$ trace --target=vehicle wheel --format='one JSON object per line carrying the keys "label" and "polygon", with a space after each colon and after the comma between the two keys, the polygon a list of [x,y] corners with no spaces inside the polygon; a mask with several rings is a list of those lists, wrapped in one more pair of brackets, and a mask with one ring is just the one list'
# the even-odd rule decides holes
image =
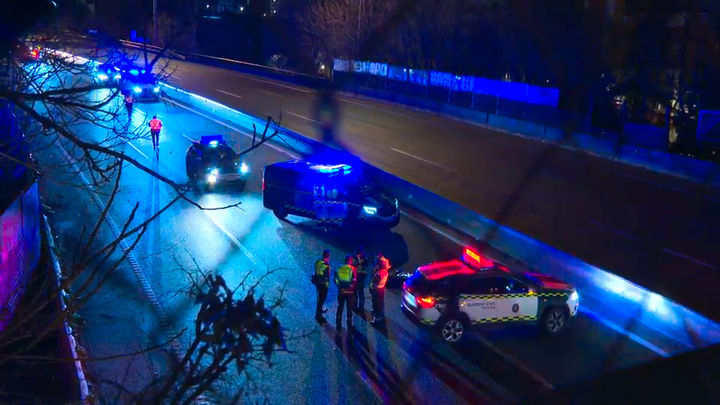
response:
{"label": "vehicle wheel", "polygon": [[283,220],[287,217],[288,213],[287,209],[283,206],[284,207],[280,207],[273,209],[273,212],[276,217],[281,220]]}
{"label": "vehicle wheel", "polygon": [[568,320],[568,316],[567,311],[560,307],[552,307],[546,310],[543,316],[541,324],[542,330],[547,334],[553,336],[558,334],[566,328]]}
{"label": "vehicle wheel", "polygon": [[455,344],[459,343],[467,332],[467,325],[462,319],[456,316],[452,316],[445,318],[441,318],[438,324],[438,330],[443,341],[450,344]]}

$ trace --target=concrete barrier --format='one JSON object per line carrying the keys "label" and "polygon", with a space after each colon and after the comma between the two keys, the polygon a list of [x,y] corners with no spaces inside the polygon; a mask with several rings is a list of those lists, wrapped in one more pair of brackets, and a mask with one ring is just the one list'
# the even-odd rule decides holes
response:
{"label": "concrete barrier", "polygon": [[[687,308],[607,271],[588,264],[568,254],[493,221],[455,203],[386,172],[365,164],[364,172],[398,196],[403,204],[411,206],[439,223],[446,225],[478,241],[482,241],[542,272],[557,276],[575,285],[580,291],[582,306],[589,314],[599,317],[607,324],[616,327],[628,336],[659,354],[665,356],[720,342],[720,325]],[[250,129],[253,123],[264,126],[264,121],[205,98],[165,84],[165,95],[175,100],[212,115],[244,130]],[[316,154],[328,150],[327,146],[284,128],[281,146],[290,148],[302,155]]]}

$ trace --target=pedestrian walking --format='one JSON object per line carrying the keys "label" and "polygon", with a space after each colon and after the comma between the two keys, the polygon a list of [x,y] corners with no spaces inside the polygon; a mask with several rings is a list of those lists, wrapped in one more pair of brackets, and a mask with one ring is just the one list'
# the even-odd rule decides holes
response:
{"label": "pedestrian walking", "polygon": [[159,136],[162,126],[162,122],[155,114],[152,119],[149,121],[148,126],[150,127],[151,137],[152,137],[153,149],[158,150],[159,148]]}
{"label": "pedestrian walking", "polygon": [[384,306],[385,290],[390,268],[390,261],[380,253],[377,253],[370,286],[370,291],[373,309],[373,316],[372,323],[376,323],[384,320]]}
{"label": "pedestrian walking", "polygon": [[336,327],[339,331],[342,327],[341,320],[344,306],[346,307],[347,313],[347,326],[349,330],[352,326],[352,312],[354,297],[354,293],[357,281],[357,274],[356,270],[353,266],[353,259],[351,255],[346,255],[344,263],[335,273],[334,281],[338,288],[338,306],[336,314]]}
{"label": "pedestrian walking", "polygon": [[131,117],[133,109],[134,100],[131,94],[129,92],[125,94],[124,101],[125,107],[127,111],[128,115],[128,117]]}
{"label": "pedestrian walking", "polygon": [[323,321],[324,319],[322,314],[328,311],[324,305],[327,297],[330,279],[330,267],[329,263],[330,259],[330,250],[323,250],[321,258],[315,262],[314,273],[312,279],[313,284],[316,286],[317,294],[317,302],[315,314],[315,318],[319,322]]}
{"label": "pedestrian walking", "polygon": [[357,271],[357,285],[355,291],[355,309],[358,311],[364,311],[365,297],[365,290],[368,267],[368,261],[362,248],[359,248],[353,257],[353,264]]}

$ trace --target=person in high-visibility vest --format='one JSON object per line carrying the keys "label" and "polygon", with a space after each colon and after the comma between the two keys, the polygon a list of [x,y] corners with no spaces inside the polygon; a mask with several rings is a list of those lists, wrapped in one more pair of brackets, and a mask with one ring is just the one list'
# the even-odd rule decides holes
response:
{"label": "person in high-visibility vest", "polygon": [[150,127],[151,137],[152,137],[153,149],[158,149],[159,145],[159,134],[162,127],[162,122],[158,119],[155,114],[149,122],[148,126]]}
{"label": "person in high-visibility vest", "polygon": [[368,262],[362,249],[358,249],[353,258],[355,262],[352,264],[356,267],[357,273],[357,285],[355,291],[355,309],[358,311],[364,311],[365,296],[364,289],[366,284],[365,281],[367,276]]}
{"label": "person in high-visibility vest", "polygon": [[384,306],[385,288],[389,274],[390,266],[391,268],[390,261],[380,253],[378,253],[376,259],[370,286],[369,286],[372,301],[373,311],[373,316],[372,323],[376,323],[382,321],[384,318]]}
{"label": "person in high-visibility vest", "polygon": [[339,331],[342,328],[341,319],[342,318],[343,306],[346,306],[347,314],[347,326],[349,331],[352,326],[352,312],[354,297],[354,293],[357,281],[357,273],[355,268],[353,265],[353,258],[350,254],[345,257],[345,264],[336,270],[335,274],[334,281],[338,288],[338,306],[336,314],[336,327]]}
{"label": "person in high-visibility vest", "polygon": [[330,259],[330,250],[323,250],[322,257],[315,262],[313,278],[313,283],[316,287],[317,293],[317,303],[315,317],[318,322],[322,322],[324,320],[322,316],[323,313],[327,312],[327,308],[324,306],[327,296],[330,279],[330,267],[329,263]]}

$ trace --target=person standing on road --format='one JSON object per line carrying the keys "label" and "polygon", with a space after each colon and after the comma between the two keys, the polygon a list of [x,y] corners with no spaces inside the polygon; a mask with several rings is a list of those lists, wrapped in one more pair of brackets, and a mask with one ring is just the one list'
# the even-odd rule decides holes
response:
{"label": "person standing on road", "polygon": [[315,262],[315,267],[312,282],[316,286],[317,294],[317,303],[315,317],[318,322],[324,321],[322,314],[328,311],[324,305],[327,297],[330,279],[330,267],[329,263],[330,259],[330,251],[326,249],[322,253],[322,257]]}
{"label": "person standing on road", "polygon": [[355,311],[364,311],[365,296],[364,292],[368,263],[362,248],[358,248],[353,258],[354,263],[353,264],[357,271],[357,285],[355,291]]}
{"label": "person standing on road", "polygon": [[369,289],[371,295],[373,310],[373,316],[372,323],[376,323],[382,321],[384,318],[384,306],[385,288],[389,274],[390,266],[389,260],[380,253],[377,253],[376,259]]}
{"label": "person standing on road", "polygon": [[357,282],[357,274],[356,270],[353,266],[353,258],[350,254],[345,257],[345,264],[339,268],[335,273],[334,281],[338,288],[338,306],[336,314],[336,327],[339,331],[342,327],[341,318],[342,318],[343,306],[346,306],[347,314],[347,326],[349,331],[352,326],[352,313],[354,294]]}
{"label": "person standing on road", "polygon": [[127,111],[129,117],[131,117],[133,109],[133,106],[134,100],[131,94],[128,92],[127,94],[126,92],[124,99],[125,107]]}
{"label": "person standing on road", "polygon": [[159,148],[159,137],[160,131],[162,127],[162,123],[155,114],[149,122],[148,126],[150,127],[151,137],[152,137],[153,149],[157,151]]}

